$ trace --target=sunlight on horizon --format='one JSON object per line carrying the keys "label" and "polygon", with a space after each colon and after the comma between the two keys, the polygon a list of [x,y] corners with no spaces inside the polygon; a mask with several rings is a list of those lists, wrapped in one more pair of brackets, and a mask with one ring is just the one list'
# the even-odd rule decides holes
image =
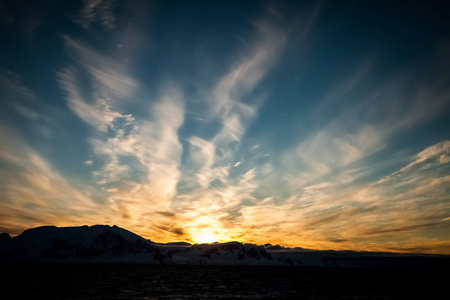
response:
{"label": "sunlight on horizon", "polygon": [[221,242],[225,241],[221,238],[219,236],[213,229],[208,227],[209,228],[203,228],[196,232],[192,234],[192,239],[195,243],[199,244],[206,243],[210,244],[216,242]]}

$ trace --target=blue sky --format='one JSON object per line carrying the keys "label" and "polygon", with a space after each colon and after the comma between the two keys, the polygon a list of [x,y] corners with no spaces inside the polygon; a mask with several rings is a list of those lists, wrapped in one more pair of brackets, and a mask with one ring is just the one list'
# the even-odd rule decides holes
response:
{"label": "blue sky", "polygon": [[0,229],[15,235],[27,228],[43,225],[71,226],[113,223],[156,241],[206,242],[235,240],[323,249],[450,253],[450,23],[447,19],[448,8],[439,2],[395,4],[389,2],[329,1],[312,2],[220,1],[122,1],[90,0],[69,2],[5,1],[0,7],[0,88],[2,95],[0,106]]}

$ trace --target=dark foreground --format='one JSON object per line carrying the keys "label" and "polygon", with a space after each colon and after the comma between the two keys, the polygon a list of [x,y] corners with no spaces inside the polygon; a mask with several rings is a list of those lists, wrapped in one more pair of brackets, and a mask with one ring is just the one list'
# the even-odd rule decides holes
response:
{"label": "dark foreground", "polygon": [[193,266],[127,265],[0,265],[2,276],[1,299],[112,299],[214,299],[253,298],[333,299],[450,299],[450,287],[448,283],[448,274],[429,270],[355,269],[248,266]]}

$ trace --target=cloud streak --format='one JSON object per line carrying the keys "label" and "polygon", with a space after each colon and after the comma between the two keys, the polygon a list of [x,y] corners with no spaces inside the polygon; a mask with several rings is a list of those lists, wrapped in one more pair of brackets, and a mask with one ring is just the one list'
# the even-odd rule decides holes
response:
{"label": "cloud streak", "polygon": [[[425,230],[435,230],[448,227],[448,191],[449,179],[448,172],[450,167],[448,159],[449,144],[447,140],[421,151],[412,162],[395,172],[368,186],[350,186],[336,182],[329,182],[307,187],[298,197],[293,197],[282,206],[271,204],[242,208],[242,218],[239,223],[241,227],[253,226],[252,237],[257,241],[275,231],[278,236],[297,236],[298,240],[293,242],[293,246],[301,244],[307,247],[332,247],[323,241],[340,240],[339,244],[332,248],[365,250],[374,248],[382,250],[394,248],[398,251],[407,251],[418,245],[419,241],[427,243],[427,239],[421,234]],[[390,239],[398,232],[402,232],[402,237],[396,237],[397,241],[395,248],[391,241],[389,246],[384,244],[383,240]],[[442,245],[434,251],[449,253],[449,248]],[[303,206],[304,201],[310,202],[310,205]],[[274,220],[283,220],[281,225]]]}
{"label": "cloud streak", "polygon": [[93,222],[98,210],[95,203],[84,193],[75,188],[48,163],[43,157],[33,150],[21,139],[19,134],[10,128],[3,126],[0,129],[0,135],[4,145],[0,151],[0,158],[6,166],[0,173],[2,190],[4,191],[0,205],[2,226],[6,228],[13,228],[27,229],[27,227],[45,224],[63,224],[68,221],[78,224],[88,221]]}
{"label": "cloud streak", "polygon": [[116,1],[114,0],[83,0],[83,6],[78,16],[75,20],[82,27],[86,29],[89,28],[90,24],[98,20],[102,26],[107,29],[113,29],[115,26],[115,17],[113,11]]}
{"label": "cloud streak", "polygon": [[[156,100],[149,99],[147,103],[149,115],[136,117],[132,114],[126,114],[119,112],[123,99],[127,104],[134,105],[138,102],[140,108],[144,103],[130,99],[138,87],[137,81],[126,75],[124,66],[111,58],[106,58],[84,44],[65,36],[64,40],[68,52],[77,64],[58,73],[60,86],[67,92],[67,101],[70,108],[75,114],[96,130],[89,141],[96,156],[104,162],[100,168],[92,171],[98,185],[109,194],[108,201],[114,212],[114,218],[123,224],[136,223],[147,224],[145,228],[153,228],[145,233],[157,237],[164,235],[158,228],[178,236],[184,231],[174,223],[172,213],[167,211],[172,199],[176,194],[176,186],[179,180],[182,149],[177,132],[184,121],[184,102],[182,92],[173,84],[168,84],[162,89],[160,99]],[[79,72],[87,72],[93,89],[89,94],[85,92]],[[159,210],[168,212],[163,215],[150,212]],[[140,170],[139,176],[132,174],[130,170]]]}

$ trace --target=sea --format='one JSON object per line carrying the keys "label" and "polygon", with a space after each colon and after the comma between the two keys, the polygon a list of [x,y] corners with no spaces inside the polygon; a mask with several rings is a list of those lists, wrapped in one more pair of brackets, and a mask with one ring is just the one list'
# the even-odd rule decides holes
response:
{"label": "sea", "polygon": [[0,294],[0,299],[446,299],[450,299],[449,273],[435,270],[391,269],[304,267],[228,266],[194,265],[89,264],[12,264],[0,266],[2,276]]}

